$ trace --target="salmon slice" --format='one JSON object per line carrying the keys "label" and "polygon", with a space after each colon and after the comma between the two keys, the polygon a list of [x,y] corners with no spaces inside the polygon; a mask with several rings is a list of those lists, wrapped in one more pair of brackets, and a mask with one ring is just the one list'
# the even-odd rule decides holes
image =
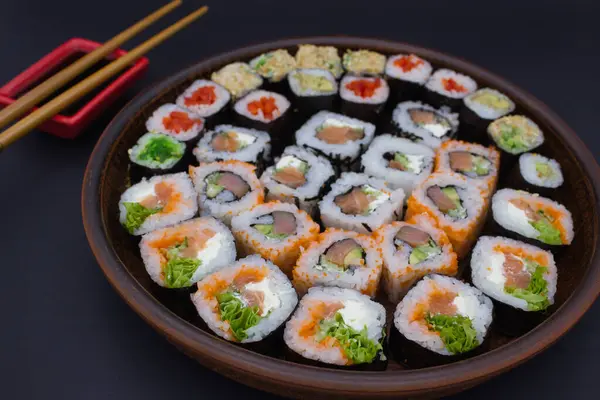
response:
{"label": "salmon slice", "polygon": [[239,147],[239,143],[237,139],[237,135],[232,132],[226,132],[224,133],[220,133],[214,136],[211,142],[211,147],[215,150],[221,152],[236,152]]}
{"label": "salmon slice", "polygon": [[429,299],[428,309],[430,313],[435,315],[439,314],[446,315],[456,315],[457,309],[453,302],[457,294],[453,292],[437,290],[430,294]]}
{"label": "salmon slice", "polygon": [[446,213],[452,210],[456,209],[456,206],[452,200],[446,196],[442,190],[439,186],[435,185],[428,188],[427,191],[427,195],[440,210],[444,213]]}
{"label": "salmon slice", "polygon": [[201,124],[203,122],[198,119],[194,119],[190,118],[188,114],[184,112],[180,111],[172,111],[168,116],[163,117],[163,124],[167,130],[179,133],[183,131],[187,131],[197,124]]}
{"label": "salmon slice", "polygon": [[525,212],[527,218],[534,222],[535,222],[541,219],[542,217],[536,213],[534,209],[524,200],[520,199],[516,198],[518,199],[514,199],[508,200],[511,204]]}
{"label": "salmon slice", "polygon": [[449,152],[449,163],[451,168],[456,171],[471,171],[473,168],[472,156],[471,153],[464,151]]}
{"label": "salmon slice", "polygon": [[192,106],[207,105],[211,105],[217,100],[217,96],[215,91],[215,87],[211,86],[204,86],[197,89],[189,96],[184,98],[184,103],[186,107]]}
{"label": "salmon slice", "polygon": [[155,194],[148,196],[140,201],[139,204],[146,208],[150,209],[154,209],[158,207],[163,206],[169,201],[174,191],[173,185],[169,183],[161,181],[155,184],[154,188]]}
{"label": "salmon slice", "polygon": [[277,211],[272,212],[273,220],[273,233],[278,234],[293,235],[296,231],[296,218],[291,212]]}
{"label": "salmon slice", "polygon": [[520,259],[509,253],[504,253],[505,259],[503,264],[506,281],[505,286],[508,287],[523,289],[526,289],[529,285],[531,278],[530,274],[524,269],[524,263]]}
{"label": "salmon slice", "polygon": [[223,172],[220,176],[217,184],[224,187],[227,190],[233,193],[238,199],[243,197],[247,193],[250,191],[250,187],[247,182],[243,180],[240,176],[230,172]]}
{"label": "salmon slice", "polygon": [[262,315],[263,311],[264,303],[264,296],[265,298],[264,292],[260,291],[248,290],[242,290],[241,295],[248,307],[253,307],[257,306],[259,309],[259,315]]}
{"label": "salmon slice", "polygon": [[436,116],[433,112],[425,110],[419,109],[409,109],[408,112],[413,122],[419,125],[425,125],[438,123]]}
{"label": "salmon slice", "polygon": [[345,194],[336,196],[334,202],[345,214],[352,215],[361,215],[365,213],[368,209],[370,202],[369,196],[363,192],[363,190],[359,187],[355,187],[349,192]]}
{"label": "salmon slice", "polygon": [[278,182],[287,186],[294,189],[304,185],[306,182],[306,178],[304,174],[299,170],[291,166],[286,167],[278,170],[273,174],[272,178]]}
{"label": "salmon slice", "polygon": [[232,282],[232,286],[240,291],[244,289],[247,284],[260,281],[266,277],[266,273],[263,271],[252,269],[242,269],[237,275]]}
{"label": "salmon slice", "polygon": [[319,130],[316,134],[316,138],[325,142],[329,144],[344,144],[349,141],[354,141],[362,139],[364,136],[364,132],[360,129],[353,128],[348,126],[325,126]]}
{"label": "salmon slice", "polygon": [[212,238],[215,234],[214,230],[208,229],[204,229],[191,232],[186,236],[187,240],[187,246],[179,252],[180,256],[186,258],[196,258],[197,254],[200,250],[204,249],[207,241]]}
{"label": "salmon slice", "polygon": [[335,243],[326,250],[325,255],[327,260],[337,265],[343,266],[346,256],[353,250],[361,247],[355,240],[347,238],[349,239],[344,239]]}
{"label": "salmon slice", "polygon": [[398,232],[395,237],[400,240],[408,244],[414,248],[423,245],[428,244],[431,238],[429,234],[419,229],[412,226],[407,225],[400,228]]}
{"label": "salmon slice", "polygon": [[401,162],[395,160],[391,160],[388,165],[389,165],[390,168],[396,169],[401,171],[405,171],[407,170]]}

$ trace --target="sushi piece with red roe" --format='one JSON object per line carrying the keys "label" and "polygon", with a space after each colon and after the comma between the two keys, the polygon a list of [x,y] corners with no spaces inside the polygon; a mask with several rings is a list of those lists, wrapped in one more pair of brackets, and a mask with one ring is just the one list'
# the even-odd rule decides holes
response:
{"label": "sushi piece with red roe", "polygon": [[433,73],[424,86],[427,90],[425,94],[428,102],[436,107],[447,106],[457,111],[461,109],[463,99],[470,94],[477,90],[477,83],[471,77],[448,69],[439,69]]}
{"label": "sushi piece with red roe", "polygon": [[203,118],[188,110],[174,104],[165,104],[154,111],[151,117],[146,121],[146,127],[149,132],[156,133],[161,133],[172,137],[183,142],[195,142],[201,132],[204,128],[205,122]]}
{"label": "sushi piece with red roe", "polygon": [[388,79],[388,83],[391,89],[392,100],[396,102],[409,99],[413,100],[422,98],[423,92],[423,87],[430,76],[432,72],[432,66],[428,61],[413,54],[398,54],[389,58],[386,64],[385,74]]}
{"label": "sushi piece with red roe", "polygon": [[230,93],[222,86],[209,80],[196,80],[177,98],[176,103],[179,106],[187,109],[199,116],[207,119],[214,120],[217,115],[222,115],[231,99]]}
{"label": "sushi piece with red roe", "polygon": [[341,81],[340,85],[341,109],[342,113],[363,120],[374,120],[382,109],[388,99],[390,91],[387,83],[383,78],[377,77],[365,77],[346,75]]}

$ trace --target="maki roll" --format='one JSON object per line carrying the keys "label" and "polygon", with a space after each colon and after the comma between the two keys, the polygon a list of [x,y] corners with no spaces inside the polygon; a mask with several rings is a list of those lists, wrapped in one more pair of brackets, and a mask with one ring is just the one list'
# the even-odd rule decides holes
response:
{"label": "maki roll", "polygon": [[394,102],[411,99],[418,99],[422,97],[423,86],[431,74],[432,70],[431,64],[427,61],[413,54],[399,54],[388,58],[385,69],[385,75],[387,76],[393,98]]}
{"label": "maki roll", "polygon": [[535,153],[524,153],[519,157],[518,168],[514,168],[512,172],[510,182],[514,187],[549,197],[555,195],[555,189],[559,188],[563,183],[564,179],[560,165],[557,161]]}
{"label": "maki roll", "polygon": [[286,321],[298,303],[298,298],[288,278],[274,265],[258,256],[254,255],[242,259],[208,276],[197,284],[197,291],[191,295],[191,299],[201,317],[215,334],[227,340],[242,343],[250,343],[262,341]]}
{"label": "maki roll", "polygon": [[158,108],[146,122],[146,128],[149,132],[166,134],[180,141],[187,142],[195,140],[198,136],[204,127],[204,119],[185,109],[174,104],[165,104]]}
{"label": "maki roll", "polygon": [[234,262],[236,258],[236,251],[234,239],[230,231],[223,223],[212,217],[203,217],[190,220],[174,226],[153,231],[144,235],[139,245],[142,258],[145,267],[152,280],[162,287],[171,288],[181,288],[188,287],[210,274]]}
{"label": "maki roll", "polygon": [[231,99],[230,93],[222,86],[209,80],[196,80],[177,98],[176,102],[178,106],[183,107],[191,111],[197,115],[204,118],[214,117],[217,114],[221,114]]}
{"label": "maki roll", "polygon": [[298,308],[286,325],[284,333],[284,339],[286,344],[291,350],[305,358],[323,363],[344,366],[368,364],[385,359],[382,346],[385,335],[386,312],[383,306],[369,299],[369,297],[349,289],[314,287],[301,300]]}
{"label": "maki roll", "polygon": [[261,181],[265,188],[267,201],[276,200],[293,203],[299,208],[305,211],[312,216],[315,211],[317,203],[323,193],[335,176],[334,170],[330,162],[327,158],[319,156],[304,148],[295,146],[285,148],[281,157],[277,159],[275,164],[267,168],[261,177]]}
{"label": "maki roll", "polygon": [[508,189],[501,189],[492,197],[493,227],[490,231],[525,240],[530,239],[537,245],[543,244],[555,246],[571,244],[574,236],[572,215],[563,205],[549,199],[527,192]]}
{"label": "maki roll", "polygon": [[524,116],[518,115],[509,115],[496,120],[489,125],[487,129],[489,136],[500,149],[512,155],[518,155],[522,153],[530,151],[542,145],[544,141],[544,134],[536,123]]}
{"label": "maki roll", "polygon": [[490,88],[482,88],[466,96],[463,100],[464,104],[461,110],[461,122],[463,129],[461,129],[461,137],[466,140],[487,144],[487,139],[485,136],[485,131],[489,123],[514,111],[515,105],[513,101],[501,92]]}
{"label": "maki roll", "polygon": [[339,56],[337,48],[330,46],[318,46],[307,44],[309,45],[300,45],[296,54],[296,67],[300,69],[310,68],[323,69],[329,71],[336,79],[340,77],[343,72],[341,60]]}
{"label": "maki roll", "polygon": [[435,221],[425,214],[415,215],[409,222],[394,222],[382,226],[375,232],[374,236],[378,242],[383,256],[383,286],[390,301],[396,305],[417,280],[430,273],[435,273],[452,276],[456,275],[458,269],[457,257],[447,236],[444,232],[436,227]]}
{"label": "maki roll", "polygon": [[301,248],[306,248],[317,236],[320,230],[319,225],[314,222],[309,215],[292,204],[277,202],[260,204],[247,211],[241,213],[232,219],[232,230],[242,255],[258,254],[277,265],[283,272],[290,276],[299,255]]}
{"label": "maki roll", "polygon": [[406,194],[411,193],[414,187],[424,180],[431,174],[434,162],[435,153],[430,147],[416,143],[404,138],[399,138],[388,134],[384,134],[376,137],[361,158],[361,170],[368,175],[385,180],[387,185],[393,189],[402,188]]}
{"label": "maki roll", "polygon": [[365,120],[371,120],[375,118],[382,109],[389,96],[389,88],[387,82],[383,79],[379,77],[363,77],[350,75],[346,75],[341,81],[340,86],[340,96],[342,100],[341,109],[342,113],[348,115]]}
{"label": "maki roll", "polygon": [[469,251],[475,241],[484,221],[487,206],[484,197],[485,190],[476,185],[471,184],[464,176],[454,173],[434,173],[413,190],[412,194],[407,203],[408,207],[406,216],[407,220],[418,214],[425,213],[434,219],[439,227],[447,234],[459,259],[463,258]]}
{"label": "maki roll", "polygon": [[198,209],[197,197],[190,179],[186,172],[156,176],[149,179],[145,179],[127,189],[122,195],[119,202],[120,222],[130,234],[138,236],[162,228],[167,227],[192,218],[196,213]]}
{"label": "maki roll", "polygon": [[297,145],[308,147],[324,155],[343,169],[349,169],[353,161],[357,159],[363,149],[367,147],[374,137],[375,127],[373,124],[339,114],[323,111],[321,111],[310,118],[295,134]]}
{"label": "maki roll", "polygon": [[362,233],[371,233],[381,225],[392,221],[401,219],[405,194],[402,189],[390,190],[384,180],[353,172],[345,172],[332,186],[330,192],[324,196],[319,205],[321,222],[327,227],[334,227],[351,230]]}
{"label": "maki roll", "polygon": [[185,155],[186,145],[167,135],[156,133],[147,133],[140,137],[134,146],[128,150],[129,158],[131,162],[131,168],[130,172],[132,180],[136,181],[143,177],[147,177],[166,172],[173,172],[178,169],[185,169],[185,165],[181,161]]}
{"label": "maki roll", "polygon": [[406,101],[397,105],[393,112],[392,117],[394,127],[400,136],[406,137],[412,140],[426,145],[434,149],[438,148],[442,142],[448,140],[453,137],[457,130],[459,125],[458,114],[452,113],[446,108],[436,109],[429,105],[420,102]]}
{"label": "maki roll", "polygon": [[240,62],[234,62],[236,63],[229,64],[217,71],[212,73],[211,78],[213,81],[227,89],[233,98],[239,98],[251,91],[256,89],[262,85],[263,80],[248,64]]}
{"label": "maki roll", "polygon": [[310,68],[312,69],[298,69],[293,71],[288,74],[288,81],[291,91],[297,100],[297,104],[301,111],[314,113],[321,110],[329,110],[333,108],[338,90],[338,85],[334,76],[330,71],[322,69]]}
{"label": "maki roll", "polygon": [[384,71],[386,63],[386,57],[382,54],[368,50],[356,50],[358,51],[347,50],[343,57],[343,66],[345,70],[352,74],[359,75],[382,75]]}
{"label": "maki roll", "polygon": [[329,227],[325,232],[321,233],[301,254],[293,271],[293,284],[299,294],[305,294],[311,286],[333,286],[353,289],[374,298],[377,291],[382,269],[382,263],[381,254],[376,242],[369,236],[352,231],[346,231]]}
{"label": "maki roll", "polygon": [[466,75],[447,69],[439,69],[433,73],[425,84],[425,88],[427,89],[426,96],[430,103],[437,107],[448,106],[455,110],[459,110],[462,104],[462,99],[477,89],[477,84],[473,79]]}
{"label": "maki roll", "polygon": [[232,217],[258,204],[264,203],[264,192],[262,186],[255,174],[256,167],[251,164],[235,160],[218,162],[204,163],[197,167],[190,166],[190,172],[199,201],[201,216],[211,215],[230,225]]}
{"label": "maki roll", "polygon": [[250,65],[254,71],[272,84],[274,84],[282,81],[286,78],[287,74],[296,68],[296,61],[293,56],[291,56],[287,50],[281,49],[262,54],[250,61]]}
{"label": "maki roll", "polygon": [[256,165],[259,173],[263,170],[264,165],[270,158],[271,145],[270,144],[270,136],[266,132],[250,129],[229,125],[217,125],[213,131],[207,132],[199,142],[193,153],[199,162],[208,162],[232,160],[237,160],[246,162]]}
{"label": "maki roll", "polygon": [[420,368],[450,363],[474,355],[484,342],[493,319],[493,302],[479,290],[454,278],[438,275],[430,275],[419,282],[407,294],[397,307],[394,314],[394,325],[399,335],[394,330],[390,339],[392,352],[410,367]]}

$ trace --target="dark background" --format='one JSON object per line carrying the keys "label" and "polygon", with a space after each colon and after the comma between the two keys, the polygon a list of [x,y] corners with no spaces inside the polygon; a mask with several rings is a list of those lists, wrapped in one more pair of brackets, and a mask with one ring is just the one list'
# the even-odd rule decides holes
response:
{"label": "dark background", "polygon": [[[222,377],[182,355],[142,321],[113,291],[100,271],[86,241],[81,221],[80,188],[86,161],[103,128],[122,105],[144,87],[206,57],[251,43],[291,36],[341,34],[387,38],[435,48],[469,60],[509,79],[545,102],[570,124],[598,158],[600,147],[597,110],[600,87],[597,71],[600,51],[599,2],[594,0],[506,0],[499,2],[457,0],[375,1],[206,1],[212,8],[206,16],[150,53],[150,69],[145,78],[77,140],[67,142],[36,131],[0,155],[0,232],[2,277],[0,335],[0,397],[8,399],[110,399],[219,398],[224,399],[275,398]],[[4,0],[0,9],[0,84],[8,81],[16,74],[67,39],[77,36],[102,42],[168,1],[101,0],[96,2],[68,0]],[[593,392],[600,368],[600,304],[596,303],[576,327],[547,352],[498,378],[455,397],[461,399],[485,397],[489,399],[526,398],[598,398]],[[157,25],[162,27],[204,3],[187,0],[182,7]],[[142,37],[158,31],[156,26]],[[125,47],[132,48],[137,39]]]}

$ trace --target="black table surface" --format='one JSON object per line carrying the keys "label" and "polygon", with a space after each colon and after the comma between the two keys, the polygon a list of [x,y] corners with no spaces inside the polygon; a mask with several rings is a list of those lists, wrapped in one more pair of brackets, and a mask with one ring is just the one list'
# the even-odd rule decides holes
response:
{"label": "black table surface", "polygon": [[[2,399],[128,399],[201,398],[206,399],[277,398],[223,378],[183,355],[146,324],[116,294],[105,279],[88,246],[81,221],[80,196],[82,179],[88,156],[106,124],[126,101],[146,86],[204,58],[251,43],[292,36],[339,34],[387,38],[435,48],[474,62],[510,80],[545,102],[570,124],[598,158],[600,151],[597,110],[600,87],[597,71],[600,51],[599,2],[595,0],[505,0],[501,2],[424,0],[414,1],[222,1],[206,1],[212,8],[206,16],[150,53],[149,73],[77,140],[63,140],[36,131],[1,154],[0,238],[3,286],[0,290],[2,316],[0,370]],[[104,0],[95,2],[68,0],[6,0],[0,9],[0,82],[5,82],[65,40],[75,36],[102,42],[167,1]],[[461,399],[474,398],[599,398],[592,394],[600,367],[600,304],[596,303],[576,326],[554,346],[532,360],[480,386],[456,396]],[[175,13],[180,16],[203,3],[199,1],[189,0]],[[177,18],[173,14],[156,25],[163,27]],[[130,49],[139,39],[127,44]]]}

